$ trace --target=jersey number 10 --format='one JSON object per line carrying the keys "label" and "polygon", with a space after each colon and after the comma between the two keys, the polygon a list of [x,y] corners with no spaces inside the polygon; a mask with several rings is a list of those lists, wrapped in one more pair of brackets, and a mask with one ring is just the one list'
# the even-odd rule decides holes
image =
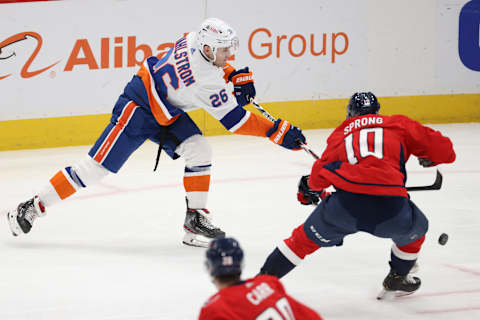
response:
{"label": "jersey number 10", "polygon": [[255,320],[296,320],[292,310],[290,305],[288,302],[287,298],[283,297],[276,302],[275,307],[270,307],[257,316]]}
{"label": "jersey number 10", "polygon": [[[347,158],[350,164],[355,164],[359,162],[355,154],[355,150],[357,150],[357,154],[362,158],[369,156],[373,156],[382,159],[383,157],[383,128],[379,127],[375,127],[373,128],[368,128],[362,129],[356,132],[353,132],[346,137],[344,139]],[[358,141],[357,145],[353,144]]]}

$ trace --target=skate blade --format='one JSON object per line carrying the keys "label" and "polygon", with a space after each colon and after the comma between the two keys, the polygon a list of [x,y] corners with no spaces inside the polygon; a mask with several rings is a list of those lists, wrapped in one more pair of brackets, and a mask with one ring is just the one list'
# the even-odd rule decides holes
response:
{"label": "skate blade", "polygon": [[202,240],[199,235],[196,235],[192,233],[188,232],[187,231],[183,239],[182,243],[189,246],[198,247],[208,248],[210,243],[210,241],[208,240]]}
{"label": "skate blade", "polygon": [[415,292],[397,291],[391,291],[383,289],[382,289],[380,293],[377,296],[377,300],[383,300],[390,301],[395,299],[396,298],[402,297],[408,295],[410,295]]}
{"label": "skate blade", "polygon": [[394,291],[388,291],[384,289],[383,288],[377,296],[377,300],[393,300],[395,296],[395,295]]}

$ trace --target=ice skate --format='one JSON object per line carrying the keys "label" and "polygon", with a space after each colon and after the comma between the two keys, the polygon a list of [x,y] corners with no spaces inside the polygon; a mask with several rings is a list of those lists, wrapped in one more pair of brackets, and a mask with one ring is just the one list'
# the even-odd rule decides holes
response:
{"label": "ice skate", "polygon": [[32,227],[34,221],[37,217],[45,215],[45,208],[36,195],[35,197],[25,202],[20,203],[17,208],[12,210],[8,211],[7,216],[10,228],[13,235],[16,236],[23,234],[29,233]]}
{"label": "ice skate", "polygon": [[409,274],[405,276],[398,275],[395,270],[391,269],[389,273],[383,282],[383,288],[377,297],[378,300],[389,300],[394,298],[403,296],[411,294],[418,290],[421,284],[421,280],[417,277],[414,277]]}
{"label": "ice skate", "polygon": [[210,219],[207,215],[211,213],[206,209],[194,209],[188,208],[187,211],[184,224],[184,229],[186,233],[183,240],[183,244],[192,246],[201,247],[207,247],[211,239],[220,238],[225,237],[225,233],[220,229],[216,227],[211,223]]}

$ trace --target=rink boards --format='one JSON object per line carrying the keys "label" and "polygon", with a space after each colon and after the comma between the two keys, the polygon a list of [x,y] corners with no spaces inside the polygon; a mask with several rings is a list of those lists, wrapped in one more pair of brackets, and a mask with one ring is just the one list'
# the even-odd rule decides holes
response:
{"label": "rink boards", "polygon": [[[110,120],[110,114],[92,115],[4,121],[0,122],[0,150],[12,150],[93,144]],[[451,123],[480,121],[480,94],[460,94],[458,95],[443,95],[400,97],[379,97],[382,114],[404,114],[424,123]],[[334,99],[330,100],[317,100],[261,103],[274,117],[286,119],[303,129],[330,128],[338,126],[345,119],[346,105],[349,99]],[[189,113],[206,136],[229,134],[215,119],[202,110],[198,110]],[[257,112],[252,106],[246,106],[250,111]]]}
{"label": "rink boards", "polygon": [[[334,127],[344,119],[347,100],[355,91],[372,91],[379,97],[384,114],[403,113],[425,123],[468,122],[480,121],[480,50],[478,34],[479,10],[470,10],[472,1],[433,0],[401,2],[396,1],[304,0],[300,3],[286,2],[279,6],[274,0],[231,2],[227,8],[221,0],[160,2],[155,0],[144,0],[142,11],[135,0],[107,0],[101,1],[86,0],[82,1],[47,1],[0,4],[0,29],[4,31],[0,37],[0,89],[3,97],[0,106],[0,150],[91,144],[109,121],[109,114],[118,96],[146,56],[165,54],[184,32],[195,30],[204,18],[214,16],[229,22],[239,35],[240,47],[231,64],[237,67],[249,66],[253,73],[257,91],[257,99],[273,116],[285,118],[303,129]],[[206,135],[227,134],[226,129],[202,111],[193,111],[192,116]]]}

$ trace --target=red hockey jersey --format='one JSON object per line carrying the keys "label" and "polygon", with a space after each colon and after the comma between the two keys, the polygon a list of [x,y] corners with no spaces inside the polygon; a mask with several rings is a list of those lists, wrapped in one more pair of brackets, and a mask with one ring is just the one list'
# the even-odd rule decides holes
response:
{"label": "red hockey jersey", "polygon": [[295,320],[321,320],[322,318],[313,310],[292,298],[286,293],[284,288],[280,281],[276,277],[267,275],[261,275],[241,283],[225,288],[221,290],[207,301],[201,310],[199,320]]}
{"label": "red hockey jersey", "polygon": [[377,195],[408,196],[405,188],[406,176],[405,163],[412,154],[420,158],[426,158],[437,164],[454,162],[456,156],[451,141],[440,133],[409,118],[401,115],[387,116],[369,114],[348,119],[332,132],[327,141],[327,147],[321,158],[314,163],[308,185],[315,190],[320,190],[332,185],[336,188],[355,193]]}

